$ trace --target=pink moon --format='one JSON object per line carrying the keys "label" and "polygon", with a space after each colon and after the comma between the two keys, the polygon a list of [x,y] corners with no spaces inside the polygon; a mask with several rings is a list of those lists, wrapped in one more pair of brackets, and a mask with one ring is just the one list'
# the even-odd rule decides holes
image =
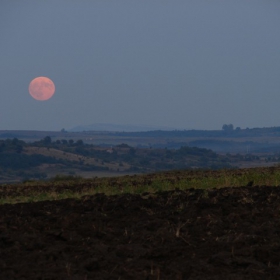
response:
{"label": "pink moon", "polygon": [[32,97],[37,100],[41,101],[45,101],[49,99],[54,95],[55,91],[55,86],[52,80],[47,77],[37,77],[32,80],[29,85],[29,92]]}

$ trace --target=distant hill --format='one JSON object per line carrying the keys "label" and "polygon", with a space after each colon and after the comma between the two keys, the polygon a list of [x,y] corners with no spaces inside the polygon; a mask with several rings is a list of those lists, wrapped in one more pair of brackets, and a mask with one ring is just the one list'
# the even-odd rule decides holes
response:
{"label": "distant hill", "polygon": [[72,132],[93,131],[102,131],[123,132],[142,132],[146,131],[163,130],[167,131],[168,130],[173,130],[177,129],[173,127],[157,126],[137,125],[122,125],[118,124],[102,123],[95,123],[97,124],[86,125],[82,125],[74,127],[68,130],[68,131]]}
{"label": "distant hill", "polygon": [[[51,137],[47,136],[41,140],[33,142],[26,142],[17,138],[0,140],[0,182],[16,181],[33,178],[43,179],[60,174],[77,174],[85,172],[98,172],[117,173],[121,174],[128,173],[144,173],[164,170],[181,169],[210,169],[231,168],[236,165],[236,159],[227,155],[219,155],[211,150],[200,148],[184,146],[178,149],[136,148],[130,146],[124,143],[109,147],[86,144],[81,140],[65,139],[52,141]],[[239,160],[244,158],[240,155]]]}

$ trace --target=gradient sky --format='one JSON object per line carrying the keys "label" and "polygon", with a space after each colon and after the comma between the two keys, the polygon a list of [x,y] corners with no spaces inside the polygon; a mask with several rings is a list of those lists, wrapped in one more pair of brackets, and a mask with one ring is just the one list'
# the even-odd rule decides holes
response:
{"label": "gradient sky", "polygon": [[[75,126],[104,123],[164,126],[180,129],[221,129],[223,124],[231,123],[242,128],[280,126],[280,1],[276,0],[263,1],[255,0],[142,0],[50,0],[46,1],[30,0],[0,0],[0,129],[51,130],[69,129]],[[28,88],[30,81],[37,76],[46,76],[53,80],[56,86],[55,95],[48,101],[36,101],[29,95]]]}

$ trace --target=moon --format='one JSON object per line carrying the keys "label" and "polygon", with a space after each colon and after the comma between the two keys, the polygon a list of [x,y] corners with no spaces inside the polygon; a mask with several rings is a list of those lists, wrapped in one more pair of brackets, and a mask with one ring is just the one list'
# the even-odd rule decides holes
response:
{"label": "moon", "polygon": [[54,95],[55,91],[55,86],[52,80],[47,77],[36,77],[30,82],[29,87],[29,92],[32,97],[37,100],[41,101],[45,101],[49,99]]}

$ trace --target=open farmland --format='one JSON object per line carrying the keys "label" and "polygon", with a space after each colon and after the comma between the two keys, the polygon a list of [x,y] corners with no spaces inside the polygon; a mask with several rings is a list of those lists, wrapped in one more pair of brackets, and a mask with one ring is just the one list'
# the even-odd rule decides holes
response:
{"label": "open farmland", "polygon": [[278,279],[280,275],[280,240],[279,236],[280,220],[280,190],[279,186],[280,168],[267,168],[214,171],[178,171],[113,178],[99,178],[88,180],[76,178],[59,178],[51,182],[30,182],[25,184],[5,185],[0,186],[1,207],[0,232],[0,279]]}

